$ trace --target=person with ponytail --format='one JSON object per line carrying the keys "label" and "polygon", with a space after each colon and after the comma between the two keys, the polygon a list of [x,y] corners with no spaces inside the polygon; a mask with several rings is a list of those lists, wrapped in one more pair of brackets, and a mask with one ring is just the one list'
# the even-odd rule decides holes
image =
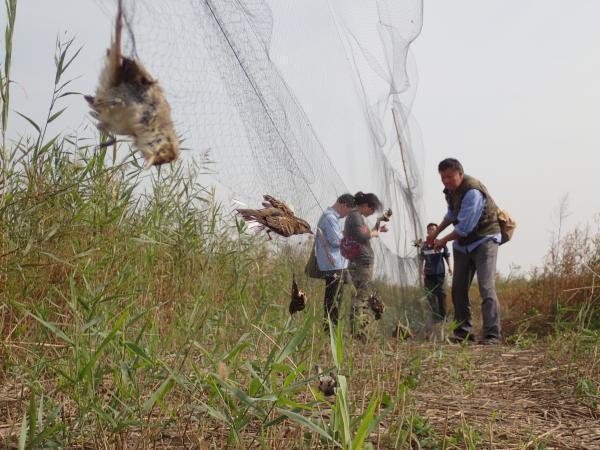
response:
{"label": "person with ponytail", "polygon": [[368,304],[369,297],[372,292],[372,280],[373,276],[374,254],[371,244],[371,239],[379,237],[379,233],[388,231],[385,224],[378,229],[370,229],[364,219],[382,209],[382,204],[376,195],[372,193],[357,192],[354,197],[356,208],[347,215],[344,230],[344,237],[346,241],[350,241],[356,246],[356,250],[351,252],[352,256],[348,268],[356,293],[352,303],[351,318],[352,336],[362,342],[366,342],[367,336],[366,328],[371,321],[372,312]]}

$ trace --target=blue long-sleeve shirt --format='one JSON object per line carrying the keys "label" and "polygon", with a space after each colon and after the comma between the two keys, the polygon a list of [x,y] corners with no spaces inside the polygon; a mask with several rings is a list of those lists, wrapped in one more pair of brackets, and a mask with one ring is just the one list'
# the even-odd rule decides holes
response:
{"label": "blue long-sleeve shirt", "polygon": [[[444,219],[452,221],[459,220],[455,226],[454,230],[460,237],[464,237],[470,234],[475,228],[483,212],[486,202],[485,196],[478,189],[470,189],[464,195],[461,203],[460,210],[456,214],[448,205],[448,210]],[[501,233],[491,235],[487,235],[480,239],[472,243],[465,245],[461,245],[456,239],[453,244],[453,249],[463,253],[467,253],[471,252],[484,242],[488,240],[493,240],[499,244],[501,240]]]}
{"label": "blue long-sleeve shirt", "polygon": [[318,266],[321,271],[329,271],[346,269],[348,265],[348,261],[341,256],[340,247],[340,242],[343,236],[342,230],[340,224],[340,215],[333,207],[328,207],[319,220],[315,237],[315,254]]}

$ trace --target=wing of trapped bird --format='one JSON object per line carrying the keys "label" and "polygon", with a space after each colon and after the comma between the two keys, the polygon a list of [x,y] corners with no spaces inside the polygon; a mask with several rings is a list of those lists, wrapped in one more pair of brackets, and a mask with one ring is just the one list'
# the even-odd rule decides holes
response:
{"label": "wing of trapped bird", "polygon": [[295,215],[292,209],[288,207],[285,203],[277,199],[270,195],[267,194],[263,196],[265,203],[267,203],[271,205],[276,208],[280,209],[284,214],[293,216]]}
{"label": "wing of trapped bird", "polygon": [[335,374],[331,371],[330,374],[324,374],[320,366],[317,364],[316,368],[318,375],[318,389],[326,396],[330,396],[335,394],[335,389],[337,386],[337,382]]}
{"label": "wing of trapped bird", "polygon": [[285,216],[270,216],[265,218],[265,225],[272,231],[282,236],[287,237],[298,234],[312,233],[310,226],[308,223],[301,219],[283,215]]}
{"label": "wing of trapped bird", "polygon": [[295,275],[293,275],[292,285],[291,292],[291,299],[289,307],[289,311],[291,315],[299,311],[303,310],[306,306],[307,296],[304,291],[299,289],[296,280]]}
{"label": "wing of trapped bird", "polygon": [[244,219],[248,221],[253,220],[263,220],[268,217],[279,216],[284,216],[283,212],[279,209],[272,207],[261,209],[258,210],[254,209],[237,209],[237,211]]}
{"label": "wing of trapped bird", "polygon": [[369,298],[368,300],[368,304],[370,308],[373,312],[376,320],[380,320],[382,316],[385,309],[385,305],[383,303],[379,298],[377,293],[372,293]]}
{"label": "wing of trapped bird", "polygon": [[121,38],[123,22],[122,0],[119,0],[115,28],[115,37],[107,54],[105,64],[100,76],[100,80],[94,96],[84,96],[92,110],[91,115],[98,121],[97,128],[111,136],[114,143],[114,135],[124,135],[133,138],[134,147],[142,153],[146,161],[146,168],[170,162],[177,159],[179,154],[179,140],[175,132],[171,116],[171,109],[158,82],[153,78],[138,60],[124,57],[121,52]]}

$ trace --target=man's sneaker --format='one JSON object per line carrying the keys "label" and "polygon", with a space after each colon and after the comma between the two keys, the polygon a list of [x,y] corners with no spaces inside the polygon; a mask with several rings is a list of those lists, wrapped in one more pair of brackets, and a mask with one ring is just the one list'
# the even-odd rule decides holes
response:
{"label": "man's sneaker", "polygon": [[501,340],[499,338],[493,337],[485,337],[487,338],[480,339],[478,342],[479,345],[497,345],[501,344]]}

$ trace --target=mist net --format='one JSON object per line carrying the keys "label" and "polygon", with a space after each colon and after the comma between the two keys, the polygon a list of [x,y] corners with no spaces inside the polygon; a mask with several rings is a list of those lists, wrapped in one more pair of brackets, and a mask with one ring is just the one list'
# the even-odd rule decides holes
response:
{"label": "mist net", "polygon": [[422,0],[304,0],[300,2],[255,0],[172,0],[165,2],[150,0],[124,0],[126,24],[129,31],[128,50],[138,56],[160,82],[171,104],[177,129],[183,136],[184,158],[198,157],[208,152],[221,193],[235,207],[234,200],[252,207],[259,206],[263,194],[268,193],[290,204],[297,215],[315,226],[323,210],[345,192],[374,192],[393,213],[389,232],[374,240],[376,277],[400,285],[414,284],[418,277],[416,250],[413,243],[422,228],[421,218],[422,178],[420,170],[421,145],[409,114],[415,91],[414,75],[407,70],[407,56],[410,43],[420,32],[422,21]]}

